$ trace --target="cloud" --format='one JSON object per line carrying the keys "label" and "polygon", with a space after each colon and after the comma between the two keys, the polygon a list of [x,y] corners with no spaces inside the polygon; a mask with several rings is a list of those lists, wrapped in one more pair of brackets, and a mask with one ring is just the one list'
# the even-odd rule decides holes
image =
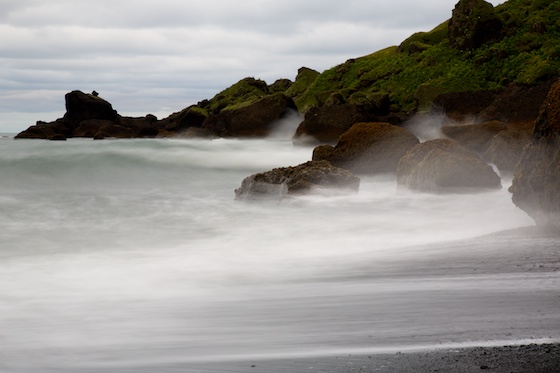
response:
{"label": "cloud", "polygon": [[[86,91],[97,90],[121,113],[173,112],[205,98],[210,98],[224,88],[247,76],[254,76],[272,82],[279,78],[294,78],[299,67],[306,66],[322,71],[350,58],[361,56],[400,42],[416,31],[428,30],[450,17],[453,5],[446,0],[416,1],[385,1],[353,0],[338,2],[287,0],[282,1],[248,0],[241,3],[222,0],[157,0],[98,0],[94,1],[72,0],[3,0],[0,6],[0,115],[22,118],[18,113],[64,112],[63,94],[76,88]],[[0,132],[10,130],[18,131],[35,122],[12,122],[9,127],[0,118]],[[56,118],[34,118],[48,120]]]}

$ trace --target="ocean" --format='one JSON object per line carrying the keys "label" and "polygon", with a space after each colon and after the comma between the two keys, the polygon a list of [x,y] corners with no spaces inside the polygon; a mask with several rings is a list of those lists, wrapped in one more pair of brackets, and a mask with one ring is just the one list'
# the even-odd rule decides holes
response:
{"label": "ocean", "polygon": [[503,179],[503,189],[472,194],[426,194],[397,189],[394,175],[362,176],[359,194],[302,196],[278,201],[247,202],[234,200],[234,191],[245,177],[257,172],[310,161],[313,148],[294,147],[287,138],[256,140],[223,139],[213,140],[159,139],[107,140],[72,139],[65,142],[17,140],[5,135],[0,140],[0,372],[183,372],[191,364],[256,359],[402,351],[426,348],[531,343],[560,340],[560,238],[534,230],[533,221],[512,203],[507,189],[512,180]]}

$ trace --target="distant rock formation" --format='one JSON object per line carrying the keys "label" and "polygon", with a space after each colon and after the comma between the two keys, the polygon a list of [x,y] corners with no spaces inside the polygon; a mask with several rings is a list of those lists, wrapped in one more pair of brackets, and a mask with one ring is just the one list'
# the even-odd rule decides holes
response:
{"label": "distant rock formation", "polygon": [[455,141],[447,139],[436,139],[419,144],[412,148],[399,162],[397,170],[397,185],[425,192],[446,192],[469,191],[483,189],[497,189],[501,188],[500,178],[493,169],[475,154],[462,147]]}
{"label": "distant rock formation", "polygon": [[288,196],[299,195],[309,193],[319,193],[325,191],[332,191],[348,193],[354,193],[358,191],[359,187],[360,179],[348,171],[334,166],[326,161],[312,161],[293,167],[276,168],[270,171],[255,174],[248,177],[243,180],[240,188],[235,190],[235,195],[237,200],[257,200],[268,199],[277,200],[282,199]]}
{"label": "distant rock formation", "polygon": [[554,83],[543,105],[535,126],[530,143],[525,149],[516,170],[511,189],[513,202],[519,207],[525,211],[535,220],[538,225],[560,230],[560,80]]}
{"label": "distant rock formation", "polygon": [[316,148],[313,153],[313,161],[326,160],[339,167],[347,169],[357,174],[395,173],[398,162],[410,149],[419,143],[418,139],[405,129],[388,123],[356,123],[340,137],[338,143],[334,147],[330,145],[323,145]]}

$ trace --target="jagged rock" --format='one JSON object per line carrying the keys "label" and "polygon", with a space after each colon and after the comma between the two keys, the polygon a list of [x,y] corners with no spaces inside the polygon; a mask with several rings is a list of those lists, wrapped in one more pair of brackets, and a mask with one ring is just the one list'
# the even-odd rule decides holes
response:
{"label": "jagged rock", "polygon": [[525,211],[535,220],[538,225],[560,230],[560,81],[557,81],[552,87],[543,105],[539,116],[535,123],[535,127],[530,143],[525,149],[518,164],[511,188],[513,202],[519,207]]}
{"label": "jagged rock", "polygon": [[162,137],[167,137],[177,135],[181,136],[183,132],[192,127],[200,128],[208,116],[204,109],[203,109],[198,105],[192,105],[184,109],[156,122],[155,125],[158,130],[158,135]]}
{"label": "jagged rock", "polygon": [[452,13],[452,16],[449,22],[448,30],[449,42],[451,47],[461,50],[472,50],[477,48],[490,41],[498,41],[501,37],[502,23],[495,13],[494,8],[491,3],[481,0],[460,0],[456,5]]}
{"label": "jagged rock", "polygon": [[298,111],[292,99],[281,93],[277,93],[265,97],[250,105],[235,109],[221,111],[219,114],[210,115],[204,122],[201,128],[218,137],[244,137],[248,138],[265,137],[269,135],[273,129],[273,125],[295,111]]}
{"label": "jagged rock", "polygon": [[372,104],[359,105],[344,103],[346,104],[327,105],[311,108],[305,115],[304,120],[297,129],[293,139],[294,144],[301,145],[334,144],[338,141],[339,137],[357,123],[364,122],[373,122],[378,121],[388,114],[388,106],[382,103],[380,107]]}
{"label": "jagged rock", "polygon": [[395,172],[399,161],[410,149],[419,143],[418,139],[405,129],[388,123],[356,123],[340,137],[335,147],[324,146],[316,148],[313,154],[313,161],[326,160],[339,167],[347,169],[358,174],[370,174]]}
{"label": "jagged rock", "polygon": [[240,187],[235,190],[236,200],[242,200],[269,199],[281,199],[287,196],[324,191],[357,192],[359,188],[360,179],[348,171],[334,166],[326,161],[312,161],[293,167],[277,168],[267,172],[254,174],[244,179]]}
{"label": "jagged rock", "polygon": [[397,171],[397,184],[411,189],[427,192],[447,192],[478,189],[501,189],[500,177],[494,172],[492,168],[483,161],[475,154],[460,146],[457,142],[447,139],[436,139],[419,144],[414,147],[399,161]]}
{"label": "jagged rock", "polygon": [[496,134],[493,138],[483,156],[484,160],[497,166],[501,173],[511,175],[515,172],[515,168],[521,157],[524,148],[530,141],[534,126],[534,124],[529,122],[515,125],[511,125],[506,129]]}
{"label": "jagged rock", "polygon": [[451,126],[443,126],[441,129],[442,133],[449,138],[456,141],[465,148],[475,153],[480,155],[486,152],[496,134],[508,128],[506,123],[498,121],[492,121],[483,123],[467,125]]}

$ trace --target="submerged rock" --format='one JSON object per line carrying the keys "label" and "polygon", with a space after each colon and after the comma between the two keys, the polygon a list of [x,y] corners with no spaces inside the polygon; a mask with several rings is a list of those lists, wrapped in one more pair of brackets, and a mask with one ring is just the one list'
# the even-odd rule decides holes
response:
{"label": "submerged rock", "polygon": [[511,189],[513,202],[519,207],[525,211],[536,221],[537,225],[553,228],[560,231],[560,79],[552,87],[543,105],[539,116],[535,123],[535,127],[529,144],[525,149],[520,161],[517,166]]}
{"label": "submerged rock", "polygon": [[475,154],[460,146],[457,142],[447,139],[436,139],[419,144],[410,150],[399,162],[397,172],[397,184],[411,189],[427,192],[448,192],[478,189],[501,189],[500,179],[493,169]]}
{"label": "submerged rock", "polygon": [[357,123],[342,135],[335,147],[327,145],[317,147],[313,154],[313,161],[326,160],[339,167],[347,169],[355,173],[360,174],[395,173],[399,160],[413,147],[419,143],[418,139],[405,129],[388,123]]}
{"label": "submerged rock", "polygon": [[312,161],[293,167],[276,168],[270,171],[255,174],[248,177],[243,180],[240,188],[235,190],[235,200],[281,199],[288,196],[328,190],[333,191],[351,192],[356,193],[359,188],[360,179],[348,171],[334,166],[326,161]]}

